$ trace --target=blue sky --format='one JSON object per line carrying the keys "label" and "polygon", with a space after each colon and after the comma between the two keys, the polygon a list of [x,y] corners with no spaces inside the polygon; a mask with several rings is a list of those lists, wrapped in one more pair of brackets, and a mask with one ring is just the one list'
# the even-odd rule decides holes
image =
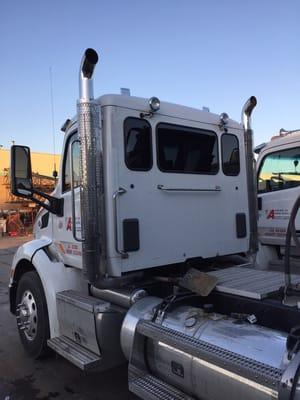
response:
{"label": "blue sky", "polygon": [[0,85],[1,89],[0,106],[0,144],[9,147],[12,140],[19,144],[26,144],[36,151],[53,152],[53,144],[49,74],[50,66],[52,70],[56,152],[60,152],[63,136],[59,130],[65,119],[75,114],[78,94],[78,68],[84,48],[93,47],[100,53],[100,61],[95,72],[95,96],[107,93],[119,93],[120,87],[130,87],[132,95],[147,97],[156,96],[163,100],[195,107],[208,106],[213,113],[227,112],[232,118],[239,120],[242,105],[251,94],[258,97],[258,106],[253,116],[256,144],[266,141],[281,128],[290,129],[300,128],[300,2],[295,0],[243,0],[209,0],[162,0],[158,1],[130,0],[92,1],[62,0],[40,1],[2,0],[0,8]]}

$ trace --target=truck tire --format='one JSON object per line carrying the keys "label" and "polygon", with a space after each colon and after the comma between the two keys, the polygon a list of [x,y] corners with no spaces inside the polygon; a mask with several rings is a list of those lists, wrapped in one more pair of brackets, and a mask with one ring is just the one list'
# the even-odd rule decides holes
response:
{"label": "truck tire", "polygon": [[27,353],[32,357],[37,359],[48,354],[50,350],[47,346],[47,341],[50,337],[49,320],[46,300],[42,284],[38,275],[35,271],[31,271],[22,275],[17,288],[16,299],[17,308],[16,313],[19,333],[21,341]]}

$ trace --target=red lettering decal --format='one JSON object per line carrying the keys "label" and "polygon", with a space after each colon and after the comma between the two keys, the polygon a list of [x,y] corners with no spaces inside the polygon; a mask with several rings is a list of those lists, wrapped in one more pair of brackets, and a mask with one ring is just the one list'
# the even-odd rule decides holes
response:
{"label": "red lettering decal", "polygon": [[275,212],[273,208],[271,211],[270,209],[269,215],[268,213],[267,219],[274,219],[275,217]]}
{"label": "red lettering decal", "polygon": [[67,229],[67,231],[70,230],[71,232],[72,228],[72,220],[70,216],[67,221],[66,231]]}

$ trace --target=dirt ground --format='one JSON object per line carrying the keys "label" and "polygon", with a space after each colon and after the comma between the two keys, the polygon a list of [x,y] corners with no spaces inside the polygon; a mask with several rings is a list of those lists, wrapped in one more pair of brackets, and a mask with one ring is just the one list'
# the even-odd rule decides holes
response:
{"label": "dirt ground", "polygon": [[54,399],[79,400],[137,400],[137,397],[130,393],[127,388],[127,365],[122,366],[106,372],[85,374],[60,356],[52,356],[40,361],[34,361],[27,356],[19,340],[15,318],[9,311],[8,289],[9,273],[12,259],[17,247],[25,241],[30,240],[32,237],[20,238],[0,238],[0,400],[50,400]]}

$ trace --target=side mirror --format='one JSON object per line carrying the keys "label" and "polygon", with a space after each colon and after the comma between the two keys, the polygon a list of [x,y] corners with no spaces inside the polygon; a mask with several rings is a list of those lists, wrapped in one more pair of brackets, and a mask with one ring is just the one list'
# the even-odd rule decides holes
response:
{"label": "side mirror", "polygon": [[[50,212],[59,216],[63,216],[63,199],[59,199],[33,188],[30,151],[29,147],[15,145],[11,147],[11,191],[13,195],[20,197],[26,198],[46,209]],[[46,199],[46,202],[41,200]]]}
{"label": "side mirror", "polygon": [[11,147],[11,191],[14,195],[27,198],[31,198],[33,193],[32,178],[31,163],[30,150],[28,146],[24,146],[15,145]]}

